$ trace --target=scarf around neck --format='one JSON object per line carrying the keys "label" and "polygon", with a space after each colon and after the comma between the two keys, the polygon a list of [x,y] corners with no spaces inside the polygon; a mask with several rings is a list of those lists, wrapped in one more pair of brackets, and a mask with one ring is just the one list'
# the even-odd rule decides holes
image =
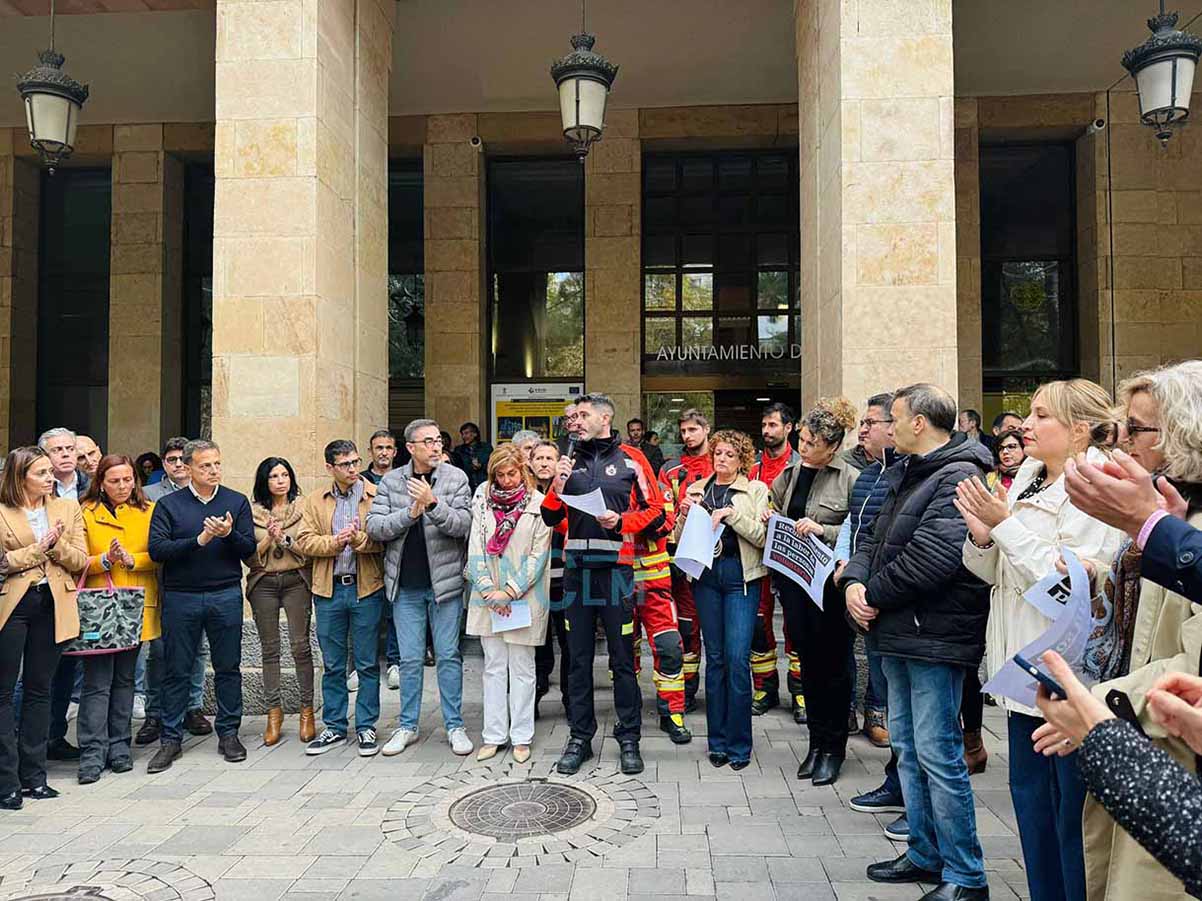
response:
{"label": "scarf around neck", "polygon": [[490,481],[487,493],[486,507],[493,512],[496,524],[495,532],[489,539],[486,546],[486,554],[499,556],[504,553],[524,509],[528,491],[524,483],[509,491],[502,490]]}

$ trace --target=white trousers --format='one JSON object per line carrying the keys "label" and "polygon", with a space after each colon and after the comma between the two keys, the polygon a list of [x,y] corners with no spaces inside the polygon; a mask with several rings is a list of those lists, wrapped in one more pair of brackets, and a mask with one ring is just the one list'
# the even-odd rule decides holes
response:
{"label": "white trousers", "polygon": [[483,686],[483,724],[482,739],[485,744],[501,745],[508,742],[514,745],[530,745],[534,735],[534,708],[536,685],[535,647],[510,643],[497,636],[480,636],[484,655]]}

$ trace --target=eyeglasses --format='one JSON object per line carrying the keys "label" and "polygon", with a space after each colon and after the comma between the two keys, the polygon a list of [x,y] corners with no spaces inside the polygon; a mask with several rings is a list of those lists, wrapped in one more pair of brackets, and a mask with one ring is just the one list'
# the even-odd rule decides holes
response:
{"label": "eyeglasses", "polygon": [[440,437],[429,437],[409,443],[418,444],[423,444],[429,448],[439,447],[443,445],[443,439]]}
{"label": "eyeglasses", "polygon": [[859,425],[863,428],[870,428],[878,424],[886,424],[894,422],[893,418],[885,419],[878,419],[864,418],[866,419],[861,419]]}
{"label": "eyeglasses", "polygon": [[176,465],[181,464],[183,460],[182,455],[174,455],[172,456],[168,456],[162,459],[164,462],[169,464]]}
{"label": "eyeglasses", "polygon": [[1017,444],[1006,444],[999,447],[999,453],[1017,452],[1022,450],[1021,446]]}
{"label": "eyeglasses", "polygon": [[341,469],[348,472],[353,470],[357,470],[361,465],[362,461],[359,457],[354,459],[331,464],[336,468]]}
{"label": "eyeglasses", "polygon": [[1124,425],[1129,436],[1133,436],[1142,433],[1160,433],[1162,430],[1158,427],[1153,427],[1140,425],[1132,420],[1128,419]]}

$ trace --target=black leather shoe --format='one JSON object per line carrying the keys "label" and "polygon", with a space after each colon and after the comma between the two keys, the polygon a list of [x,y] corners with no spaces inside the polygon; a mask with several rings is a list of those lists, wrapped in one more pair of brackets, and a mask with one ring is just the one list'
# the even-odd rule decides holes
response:
{"label": "black leather shoe", "polygon": [[161,733],[161,720],[156,717],[152,717],[148,716],[134,738],[134,743],[139,746],[143,746],[154,743],[159,740]]}
{"label": "black leather shoe", "polygon": [[46,755],[48,760],[63,761],[79,760],[80,756],[79,748],[70,744],[65,738],[59,738],[48,742]]}
{"label": "black leather shoe", "polygon": [[132,759],[128,757],[121,757],[111,761],[109,766],[112,772],[118,774],[131,771],[133,767]]}
{"label": "black leather shoe", "polygon": [[46,800],[58,798],[61,793],[47,784],[42,785],[31,789],[23,789],[22,792],[25,797],[37,800]]}
{"label": "black leather shoe", "polygon": [[692,734],[683,723],[683,715],[671,715],[669,716],[660,716],[659,727],[663,732],[667,733],[673,744],[686,744],[692,741]]}
{"label": "black leather shoe", "polygon": [[183,723],[183,728],[189,733],[193,735],[200,736],[211,734],[213,730],[212,724],[207,719],[199,708],[187,711]]}
{"label": "black leather shoe", "polygon": [[804,699],[804,696],[793,696],[791,706],[793,718],[795,723],[801,725],[807,724],[808,720],[807,712]]}
{"label": "black leather shoe", "polygon": [[866,870],[867,877],[872,881],[886,883],[910,883],[921,882],[933,884],[941,882],[942,877],[941,873],[923,869],[913,864],[906,853],[902,853],[899,857],[891,861],[876,863],[868,866]]}
{"label": "black leather shoe", "polygon": [[812,777],[813,785],[820,786],[832,784],[837,780],[844,758],[822,751],[815,762]]}
{"label": "black leather shoe", "polygon": [[228,763],[237,763],[245,761],[247,756],[246,749],[239,739],[237,733],[231,733],[219,737],[218,748],[219,752]]}
{"label": "black leather shoe", "polygon": [[730,768],[734,771],[741,771],[750,765],[750,760],[745,760],[743,761],[734,761],[730,763]]}
{"label": "black leather shoe", "polygon": [[769,710],[779,706],[779,695],[765,693],[763,696],[753,699],[751,706],[751,712],[753,716],[761,716]]}
{"label": "black leather shoe", "polygon": [[181,742],[167,742],[161,743],[159,749],[149,762],[147,768],[147,774],[155,774],[163,772],[170,768],[173,762],[182,755]]}
{"label": "black leather shoe", "polygon": [[807,755],[801,763],[797,771],[797,779],[802,780],[811,778],[818,754],[817,750],[812,747],[808,751]]}
{"label": "black leather shoe", "polygon": [[0,796],[0,810],[16,811],[22,809],[23,803],[23,798],[21,792],[16,791],[6,794]]}
{"label": "black leather shoe", "polygon": [[579,771],[582,765],[593,756],[591,745],[580,739],[573,738],[569,740],[557,764],[557,771],[564,775],[572,775]]}
{"label": "black leather shoe", "polygon": [[919,901],[989,901],[989,887],[970,888],[942,882],[937,888],[923,895]]}
{"label": "black leather shoe", "polygon": [[626,775],[634,775],[644,771],[644,763],[640,753],[638,741],[633,740],[625,740],[620,743],[620,771]]}
{"label": "black leather shoe", "polygon": [[695,695],[691,697],[686,697],[684,712],[686,714],[691,713],[697,708],[697,701]]}
{"label": "black leather shoe", "polygon": [[22,788],[22,794],[24,797],[36,800],[43,800],[58,798],[61,793],[45,784],[44,784],[35,788]]}
{"label": "black leather shoe", "polygon": [[729,763],[729,759],[728,755],[720,753],[710,752],[708,758],[711,764],[716,768],[724,766]]}
{"label": "black leather shoe", "polygon": [[101,770],[92,768],[85,770],[80,770],[78,774],[78,784],[83,785],[87,785],[97,783],[101,777]]}

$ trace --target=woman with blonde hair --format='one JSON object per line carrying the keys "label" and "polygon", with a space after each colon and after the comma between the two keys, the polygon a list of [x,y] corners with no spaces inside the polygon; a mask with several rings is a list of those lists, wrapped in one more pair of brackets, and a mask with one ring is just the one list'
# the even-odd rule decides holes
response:
{"label": "woman with blonde hair", "polygon": [[[1094,585],[1101,588],[1094,599],[1094,628],[1087,645],[1083,671],[1095,684],[1093,694],[1103,701],[1114,691],[1126,695],[1147,737],[1192,772],[1196,767],[1194,752],[1183,739],[1170,734],[1148,705],[1148,697],[1159,678],[1168,673],[1198,674],[1202,651],[1202,607],[1140,576],[1142,549],[1125,535],[1115,556],[1096,567]],[[1148,471],[1169,480],[1188,504],[1186,516],[1191,524],[1202,527],[1202,361],[1190,361],[1143,372],[1121,383],[1118,391],[1121,432],[1120,447]],[[1085,874],[1088,897],[1099,901],[1138,898],[1142,901],[1164,901],[1181,897],[1183,884],[1109,816],[1101,802],[1091,794],[1085,800],[1084,827]],[[1036,749],[1048,754],[1077,745],[1049,722],[1035,731]]]}
{"label": "woman with blonde hair", "polygon": [[[60,644],[79,635],[79,622],[76,598],[77,576],[87,565],[86,541],[80,508],[76,500],[54,497],[55,478],[49,455],[40,447],[21,447],[9,452],[0,483],[0,538],[7,575],[0,587],[0,810],[20,810],[24,796],[38,800],[57,797],[59,793],[47,785],[45,764],[50,715],[50,684],[60,656]],[[19,674],[23,683],[22,721],[18,737],[14,715],[13,694]]]}
{"label": "woman with blonde hair", "polygon": [[[537,490],[523,450],[512,443],[500,446],[489,456],[486,481],[473,499],[467,563],[464,574],[470,585],[466,627],[467,634],[479,636],[484,653],[482,745],[476,759],[489,760],[511,743],[515,762],[528,761],[534,732],[536,680],[535,651],[545,641],[550,612],[550,529],[543,522],[540,511],[543,495]],[[529,616],[528,626],[508,627],[506,619]]]}
{"label": "woman with blonde hair", "polygon": [[[1121,533],[1075,508],[1067,497],[1063,476],[1065,461],[1082,452],[1093,462],[1102,462],[1117,433],[1110,397],[1102,387],[1084,378],[1046,383],[1036,391],[1022,429],[1027,457],[1008,491],[1000,485],[992,494],[978,477],[958,484],[956,505],[969,528],[962,555],[966,568],[992,586],[990,615],[986,635],[987,669],[992,678],[1016,653],[1047,630],[1053,622],[1024,600],[1024,592],[1054,569],[1064,547],[1083,559],[1111,559],[1120,544]],[[1075,757],[1045,758],[1034,750],[1031,736],[1044,722],[1038,710],[1002,698],[1008,717],[1010,789],[1019,829],[1032,901],[1082,901],[1086,897],[1081,825],[1085,790]]]}
{"label": "woman with blonde hair", "polygon": [[[855,636],[847,620],[842,595],[829,579],[824,589],[823,609],[819,609],[795,581],[774,575],[790,641],[801,657],[803,689],[807,702],[808,751],[796,774],[799,779],[810,779],[817,786],[835,783],[845,758],[849,731],[848,712],[852,705],[852,682],[848,662]],[[772,509],[792,520],[798,536],[812,535],[833,549],[850,508],[851,494],[860,471],[838,453],[846,435],[857,427],[857,410],[846,398],[823,399],[799,420],[798,463],[784,470],[771,486]]]}
{"label": "woman with blonde hair", "polygon": [[760,580],[768,573],[762,562],[769,488],[763,483],[746,478],[754,461],[754,447],[749,437],[740,431],[720,430],[708,439],[713,475],[689,485],[677,511],[677,539],[692,504],[701,504],[710,515],[713,526],[725,525],[712,564],[691,584],[704,640],[706,707],[709,761],[717,768],[728,763],[736,771],[749,765],[752,748],[751,717],[752,685],[748,659],[760,598]]}

